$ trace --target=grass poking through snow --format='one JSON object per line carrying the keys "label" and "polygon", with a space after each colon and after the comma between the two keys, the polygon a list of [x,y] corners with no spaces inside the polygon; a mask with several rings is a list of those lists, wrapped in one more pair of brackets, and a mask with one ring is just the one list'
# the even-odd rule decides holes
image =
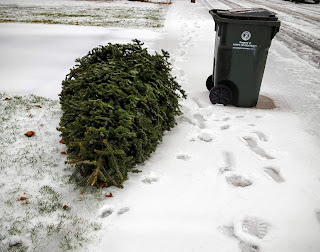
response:
{"label": "grass poking through snow", "polygon": [[81,1],[70,1],[64,0],[59,2],[55,1],[49,2],[30,1],[16,2],[0,1],[0,22],[15,22],[34,23],[57,24],[77,25],[88,26],[119,27],[142,28],[158,28],[163,26],[165,15],[167,9],[167,5],[162,5],[146,3],[139,3],[124,1],[93,2]]}
{"label": "grass poking through snow", "polygon": [[[86,244],[95,240],[95,232],[102,227],[94,213],[104,198],[101,190],[96,189],[87,194],[82,194],[73,184],[69,183],[69,177],[71,173],[70,167],[65,164],[66,156],[61,154],[65,150],[65,146],[60,143],[59,133],[56,129],[59,123],[61,113],[59,101],[31,95],[23,97],[19,96],[11,97],[5,94],[0,94],[0,174],[0,251],[56,251],[80,251],[85,248]],[[35,135],[31,137],[24,136],[27,131],[34,131]]]}

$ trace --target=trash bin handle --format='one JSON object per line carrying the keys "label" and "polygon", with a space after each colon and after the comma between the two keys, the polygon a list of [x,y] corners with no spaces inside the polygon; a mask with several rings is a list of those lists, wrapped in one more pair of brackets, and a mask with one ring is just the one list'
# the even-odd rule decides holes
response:
{"label": "trash bin handle", "polygon": [[280,27],[281,22],[279,20],[275,21],[257,20],[242,20],[223,18],[221,17],[217,14],[217,10],[213,9],[214,10],[210,10],[209,12],[212,16],[215,22],[222,23],[229,23],[244,24],[248,24],[265,25],[275,27]]}

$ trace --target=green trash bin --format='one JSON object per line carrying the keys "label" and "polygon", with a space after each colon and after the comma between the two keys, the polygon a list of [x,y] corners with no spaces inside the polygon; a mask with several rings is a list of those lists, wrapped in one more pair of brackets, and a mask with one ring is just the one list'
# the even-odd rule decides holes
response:
{"label": "green trash bin", "polygon": [[261,8],[255,8],[253,9],[240,9],[222,10],[214,9],[209,11],[215,22],[215,28],[216,34],[215,41],[213,74],[208,77],[206,85],[210,93],[210,101],[214,104],[232,105],[240,107],[254,107],[257,103],[269,48],[274,37],[279,30],[280,23],[275,13]]}

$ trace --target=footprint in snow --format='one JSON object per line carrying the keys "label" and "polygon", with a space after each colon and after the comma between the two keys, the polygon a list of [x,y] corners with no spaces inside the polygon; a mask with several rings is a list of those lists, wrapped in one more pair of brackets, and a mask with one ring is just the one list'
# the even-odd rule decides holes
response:
{"label": "footprint in snow", "polygon": [[239,245],[239,247],[241,251],[242,252],[259,252],[260,250],[258,246],[256,245],[249,244],[241,241]]}
{"label": "footprint in snow", "polygon": [[239,238],[242,241],[249,244],[256,245],[260,242],[258,241],[264,238],[268,232],[268,224],[259,218],[246,216],[242,217],[234,222],[234,230],[235,236]]}
{"label": "footprint in snow", "polygon": [[186,74],[185,73],[183,70],[179,70],[179,76],[182,77]]}
{"label": "footprint in snow", "polygon": [[107,205],[105,207],[104,205],[101,209],[100,208],[99,215],[101,218],[105,218],[109,216],[113,213],[114,210],[112,206]]}
{"label": "footprint in snow", "polygon": [[280,183],[285,181],[279,173],[278,169],[277,169],[273,167],[264,167],[263,169],[265,173],[275,181],[275,182]]}
{"label": "footprint in snow", "polygon": [[185,42],[182,42],[178,45],[182,44],[180,45],[184,47],[188,44],[188,41],[183,41]]}
{"label": "footprint in snow", "polygon": [[206,121],[203,116],[203,115],[197,113],[192,116],[199,121],[203,121],[201,122]]}
{"label": "footprint in snow", "polygon": [[253,182],[248,178],[246,178],[238,174],[234,174],[226,176],[226,181],[230,184],[236,187],[246,187],[252,185]]}
{"label": "footprint in snow", "polygon": [[239,242],[239,247],[241,252],[259,252],[260,250],[258,246],[256,245],[249,244],[245,242],[241,241],[238,237],[237,238],[234,232],[234,227],[232,226],[222,226],[224,227],[219,227],[220,231],[225,235],[228,237],[235,239],[237,239]]}
{"label": "footprint in snow", "polygon": [[182,160],[187,161],[191,159],[191,155],[187,153],[184,153],[177,155],[176,158]]}
{"label": "footprint in snow", "polygon": [[144,177],[141,181],[145,184],[151,184],[157,182],[158,182],[158,178],[156,177]]}
{"label": "footprint in snow", "polygon": [[234,227],[232,226],[223,226],[218,228],[222,233],[228,237],[232,238],[236,238],[236,236],[234,234]]}
{"label": "footprint in snow", "polygon": [[252,151],[260,156],[265,158],[269,160],[270,159],[275,159],[275,158],[269,155],[260,147],[258,145],[255,139],[254,139],[250,137],[244,137],[243,139],[247,142],[248,146],[250,149]]}
{"label": "footprint in snow", "polygon": [[209,106],[198,99],[199,98],[192,97],[192,99],[198,107],[199,108],[205,108]]}
{"label": "footprint in snow", "polygon": [[244,115],[239,115],[237,116],[235,117],[237,118],[244,118]]}
{"label": "footprint in snow", "polygon": [[223,125],[219,128],[222,130],[226,130],[230,128],[232,126],[230,125]]}
{"label": "footprint in snow", "polygon": [[120,208],[117,213],[119,215],[121,215],[129,211],[131,209],[128,207],[122,207],[124,208]]}
{"label": "footprint in snow", "polygon": [[248,217],[243,220],[242,227],[243,232],[245,232],[260,239],[263,239],[267,233],[268,231],[268,224],[261,220],[257,218],[252,217]]}
{"label": "footprint in snow", "polygon": [[316,217],[319,224],[320,224],[320,211],[316,211]]}
{"label": "footprint in snow", "polygon": [[183,115],[177,118],[178,123],[179,122],[184,122],[195,126],[197,124],[193,122],[190,118]]}
{"label": "footprint in snow", "polygon": [[218,169],[221,171],[219,172],[223,173],[228,171],[232,171],[233,169],[234,163],[235,165],[234,158],[234,157],[232,153],[225,151],[227,152],[223,152],[223,156],[224,160],[223,161],[224,165]]}
{"label": "footprint in snow", "polygon": [[202,129],[205,129],[206,128],[206,124],[204,122],[206,121],[203,116],[204,115],[198,114],[194,114],[193,117],[194,118],[198,120],[199,127]]}
{"label": "footprint in snow", "polygon": [[254,131],[253,133],[255,133],[261,141],[267,142],[269,140],[267,136],[263,133],[258,131]]}
{"label": "footprint in snow", "polygon": [[202,141],[207,142],[211,142],[214,138],[213,132],[210,130],[208,129],[204,129],[199,133],[198,138]]}

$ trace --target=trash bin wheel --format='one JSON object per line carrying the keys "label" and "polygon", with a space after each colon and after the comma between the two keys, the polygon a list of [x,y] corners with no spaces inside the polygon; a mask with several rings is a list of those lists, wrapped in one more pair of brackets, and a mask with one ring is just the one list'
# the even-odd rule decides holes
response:
{"label": "trash bin wheel", "polygon": [[214,87],[213,76],[214,75],[210,75],[207,79],[206,82],[206,86],[209,91]]}
{"label": "trash bin wheel", "polygon": [[212,104],[220,104],[227,105],[232,103],[232,98],[233,98],[232,94],[232,90],[227,86],[223,85],[218,85],[214,87],[210,90],[210,92],[209,97]]}

